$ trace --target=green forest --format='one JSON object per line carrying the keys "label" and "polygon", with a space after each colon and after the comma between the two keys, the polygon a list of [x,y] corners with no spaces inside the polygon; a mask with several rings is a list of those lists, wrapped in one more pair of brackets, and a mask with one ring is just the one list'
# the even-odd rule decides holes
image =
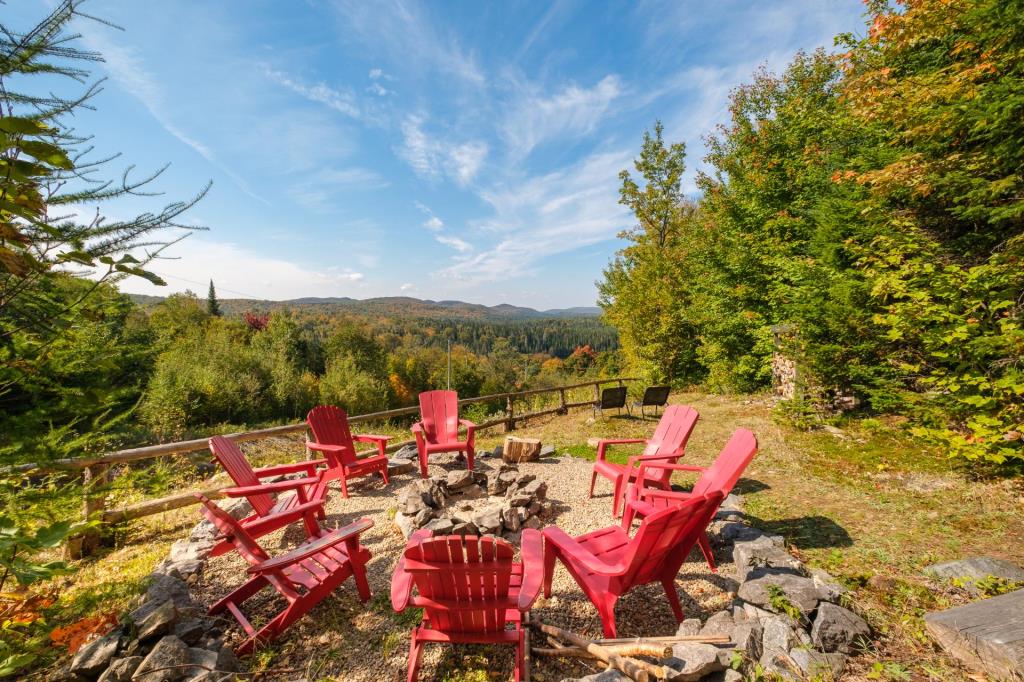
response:
{"label": "green forest", "polygon": [[908,418],[913,434],[943,446],[951,455],[990,465],[1020,466],[1024,461],[1024,14],[1019,0],[919,0],[898,5],[868,1],[870,27],[865,36],[837,35],[835,51],[799,54],[780,75],[762,71],[732,94],[727,122],[707,137],[706,169],[699,174],[700,197],[683,196],[680,187],[687,149],[663,139],[661,124],[645,135],[634,173],[622,172],[621,202],[634,210],[638,226],[620,235],[629,242],[607,268],[599,287],[606,320],[619,330],[627,365],[676,384],[697,383],[713,391],[746,392],[768,388],[774,348],[796,361],[800,395],[779,407],[785,417],[809,426],[835,415],[839,405],[855,404],[860,413],[896,414]]}

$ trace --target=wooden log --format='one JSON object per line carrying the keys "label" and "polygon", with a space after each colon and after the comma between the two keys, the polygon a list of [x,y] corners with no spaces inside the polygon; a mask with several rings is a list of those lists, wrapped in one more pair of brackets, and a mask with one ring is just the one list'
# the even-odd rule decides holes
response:
{"label": "wooden log", "polygon": [[523,438],[510,436],[505,438],[502,451],[502,459],[507,463],[516,463],[534,461],[538,460],[540,456],[541,446],[541,440],[534,438]]}
{"label": "wooden log", "polygon": [[662,636],[634,638],[599,639],[594,641],[603,646],[607,646],[623,644],[642,643],[659,643],[670,644],[682,642],[688,642],[714,644],[727,644],[731,643],[730,637],[723,635],[684,635],[680,636]]}
{"label": "wooden log", "polygon": [[594,656],[637,682],[648,682],[652,676],[657,679],[668,679],[678,672],[665,666],[658,666],[634,659],[625,657],[613,652],[591,640],[576,634],[548,624],[536,622],[532,624],[543,632],[560,638],[572,644],[576,647]]}

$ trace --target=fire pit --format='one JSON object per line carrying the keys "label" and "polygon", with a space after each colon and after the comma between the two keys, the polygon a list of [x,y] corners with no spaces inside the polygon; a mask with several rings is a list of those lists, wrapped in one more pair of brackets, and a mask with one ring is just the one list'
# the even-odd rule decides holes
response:
{"label": "fire pit", "polygon": [[464,470],[455,470],[427,479],[416,480],[399,494],[397,511],[394,520],[406,538],[419,528],[429,529],[436,535],[456,534],[499,535],[517,544],[522,528],[540,528],[555,514],[555,505],[546,499],[548,485],[531,474],[522,474],[516,465],[498,464],[487,473]]}

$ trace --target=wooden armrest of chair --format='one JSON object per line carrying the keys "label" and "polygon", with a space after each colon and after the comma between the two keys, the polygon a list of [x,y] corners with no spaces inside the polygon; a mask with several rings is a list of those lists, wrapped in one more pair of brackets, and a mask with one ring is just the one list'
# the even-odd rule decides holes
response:
{"label": "wooden armrest of chair", "polygon": [[543,530],[543,537],[549,545],[549,551],[555,550],[559,553],[580,563],[589,571],[603,575],[618,575],[624,572],[625,567],[620,564],[608,564],[595,556],[575,539],[570,536],[556,526],[549,526]]}
{"label": "wooden armrest of chair", "polygon": [[529,610],[540,594],[543,582],[544,572],[544,537],[540,531],[533,529],[525,529],[522,533],[520,550],[523,568],[523,575],[518,602],[518,609],[522,611]]}
{"label": "wooden armrest of chair", "polygon": [[326,459],[317,459],[313,460],[307,460],[300,462],[272,465],[253,470],[259,479],[277,475],[281,475],[300,472],[307,472],[307,475],[312,476],[316,468],[321,464],[326,465]]}
{"label": "wooden armrest of chair", "polygon": [[311,542],[306,543],[287,553],[260,563],[249,568],[247,572],[256,574],[270,572],[289,566],[320,552],[341,542],[355,538],[373,526],[373,521],[367,518],[363,518]]}
{"label": "wooden armrest of chair", "polygon": [[227,488],[222,491],[227,497],[241,497],[256,494],[260,494],[281,492],[294,489],[300,489],[310,485],[318,483],[317,477],[305,477],[297,479],[291,479],[257,485]]}
{"label": "wooden armrest of chair", "polygon": [[[405,570],[406,560],[403,551],[393,573],[391,584],[391,600],[393,609],[397,612],[403,611],[408,607],[412,590],[412,575]],[[430,530],[421,529],[414,532],[410,537],[406,546],[407,547],[433,535]]]}

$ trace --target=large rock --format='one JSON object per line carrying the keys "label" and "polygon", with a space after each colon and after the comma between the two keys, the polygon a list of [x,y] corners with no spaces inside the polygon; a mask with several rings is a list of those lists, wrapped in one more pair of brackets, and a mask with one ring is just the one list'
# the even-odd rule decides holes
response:
{"label": "large rock", "polygon": [[719,611],[708,618],[701,629],[699,634],[703,636],[709,636],[730,635],[735,625],[732,615],[729,611]]}
{"label": "large rock", "polygon": [[458,491],[458,494],[464,499],[480,499],[487,496],[486,491],[479,485],[474,483]]}
{"label": "large rock", "polygon": [[172,600],[168,600],[159,606],[136,623],[138,640],[145,640],[162,636],[169,633],[173,627],[178,617],[177,610]]}
{"label": "large rock", "polygon": [[678,674],[672,677],[673,680],[683,682],[698,680],[707,675],[725,668],[719,657],[719,649],[713,645],[693,642],[682,642],[672,646],[672,657],[664,661],[666,665],[677,670]]}
{"label": "large rock", "polygon": [[839,653],[824,653],[805,648],[792,649],[788,654],[790,659],[794,662],[807,679],[840,679],[845,668],[846,656]]}
{"label": "large rock", "polygon": [[503,523],[501,507],[491,506],[478,511],[473,515],[473,522],[477,527],[481,533],[488,534],[500,533]]}
{"label": "large rock", "polygon": [[799,574],[801,563],[788,552],[772,543],[768,536],[762,536],[759,540],[735,543],[733,557],[737,573],[737,580],[741,582],[745,581],[752,570],[759,567],[765,567],[783,569],[788,569],[795,574]]}
{"label": "large rock", "polygon": [[97,680],[97,682],[129,682],[142,661],[142,657],[138,656],[131,656],[122,658],[115,659]]}
{"label": "large rock", "polygon": [[811,631],[812,641],[826,652],[839,652],[847,654],[853,654],[858,644],[868,641],[870,637],[870,628],[862,618],[848,609],[824,601],[819,606]]}
{"label": "large rock", "polygon": [[176,682],[186,676],[188,668],[180,667],[188,663],[189,647],[180,639],[172,635],[168,635],[159,641],[138,667],[132,679],[142,682]]}
{"label": "large rock", "polygon": [[399,511],[409,515],[414,516],[421,511],[431,507],[418,488],[411,487],[402,491],[398,498],[398,507]]}
{"label": "large rock", "polygon": [[520,530],[522,526],[522,520],[517,509],[512,507],[507,507],[502,509],[502,518],[504,527],[511,532],[516,532]]}
{"label": "large rock", "polygon": [[187,662],[195,667],[185,669],[184,680],[208,680],[213,681],[215,673],[212,672],[219,669],[217,666],[219,657],[217,652],[201,648],[189,648],[187,651]]}
{"label": "large rock", "polygon": [[474,483],[474,479],[473,472],[464,469],[448,471],[446,480],[446,484],[449,491],[458,491]]}
{"label": "large rock", "polygon": [[79,648],[72,660],[69,668],[69,672],[87,677],[96,677],[106,668],[117,653],[122,633],[119,629],[85,644]]}
{"label": "large rock", "polygon": [[784,654],[794,647],[806,644],[810,642],[805,631],[793,620],[787,616],[775,616],[761,621],[762,630],[761,651],[763,656],[773,657],[779,654]]}
{"label": "large rock", "polygon": [[809,570],[810,576],[819,590],[824,600],[831,602],[838,603],[842,596],[848,592],[846,588],[837,582],[835,578],[827,572],[818,568],[813,568]]}
{"label": "large rock", "polygon": [[423,528],[430,531],[434,536],[447,535],[452,533],[454,525],[451,519],[443,517],[435,519],[426,524]]}
{"label": "large rock", "polygon": [[1011,562],[990,557],[971,557],[964,559],[931,565],[923,569],[926,574],[944,581],[957,580],[962,581],[967,589],[974,593],[978,592],[974,584],[990,576],[1012,582],[1024,582],[1024,569]]}
{"label": "large rock", "polygon": [[686,619],[678,626],[676,634],[678,636],[694,636],[699,634],[702,626],[699,618],[691,618],[690,619]]}
{"label": "large rock", "polygon": [[609,669],[598,673],[579,678],[565,678],[561,682],[633,682],[630,678],[618,671],[613,669]]}
{"label": "large rock", "polygon": [[391,476],[415,472],[417,468],[415,461],[408,459],[402,459],[395,457],[390,457],[387,466],[388,475]]}
{"label": "large rock", "polygon": [[778,594],[799,610],[804,617],[809,617],[815,610],[821,600],[820,592],[811,579],[796,575],[789,569],[781,569],[760,567],[749,571],[747,581],[741,584],[738,591],[738,596],[745,601],[765,609],[781,613],[783,610],[778,604],[779,599],[773,597],[773,592]]}
{"label": "large rock", "polygon": [[414,517],[408,515],[400,511],[395,514],[394,521],[405,539],[409,538],[415,529],[414,524]]}
{"label": "large rock", "polygon": [[412,444],[403,446],[392,455],[392,459],[409,461],[418,459],[418,450],[416,446]]}
{"label": "large rock", "polygon": [[985,673],[995,679],[1015,679],[1024,668],[1024,602],[1024,589],[975,602],[963,606],[928,614],[924,618],[927,631],[946,651],[969,666]]}

